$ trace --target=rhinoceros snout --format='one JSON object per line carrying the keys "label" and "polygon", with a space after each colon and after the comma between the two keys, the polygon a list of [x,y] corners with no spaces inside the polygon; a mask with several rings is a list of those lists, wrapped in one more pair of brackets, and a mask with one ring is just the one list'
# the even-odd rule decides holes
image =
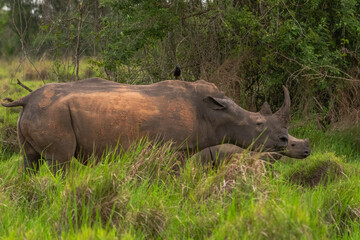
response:
{"label": "rhinoceros snout", "polygon": [[305,150],[303,154],[303,158],[304,158],[308,157],[311,153],[311,152],[310,148],[309,150]]}

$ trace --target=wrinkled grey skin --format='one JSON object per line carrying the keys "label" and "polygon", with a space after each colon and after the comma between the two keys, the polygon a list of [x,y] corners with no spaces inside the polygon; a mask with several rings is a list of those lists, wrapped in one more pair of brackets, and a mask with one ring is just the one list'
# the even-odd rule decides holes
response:
{"label": "wrinkled grey skin", "polygon": [[101,156],[106,149],[118,146],[123,149],[127,149],[134,141],[146,136],[151,140],[173,141],[175,149],[193,152],[220,144],[224,141],[245,148],[249,147],[254,139],[258,138],[253,147],[257,148],[262,146],[269,151],[279,151],[285,148],[288,142],[288,134],[287,130],[290,118],[290,98],[288,90],[284,87],[285,98],[283,106],[274,114],[264,114],[260,112],[248,112],[237,105],[214,85],[205,81],[189,82],[169,80],[149,85],[131,85],[121,84],[96,78],[66,83],[54,83],[48,84],[15,101],[7,98],[2,100],[2,105],[6,107],[22,106],[23,110],[18,120],[18,137],[19,143],[23,150],[25,169],[38,170],[40,157],[45,158],[55,171],[60,167],[66,167],[72,157],[76,157],[84,164],[93,153],[97,158]]}
{"label": "wrinkled grey skin", "polygon": [[[284,155],[289,157],[296,158],[300,159],[305,158],[310,155],[311,151],[309,143],[309,139],[298,139],[288,134],[288,138],[289,142],[287,148],[281,153]],[[262,114],[267,115],[272,115],[272,112],[270,106],[267,102],[264,102],[264,103],[260,111]]]}
{"label": "wrinkled grey skin", "polygon": [[[202,165],[207,166],[217,166],[224,161],[226,162],[232,158],[234,154],[240,153],[244,152],[244,149],[235,145],[229,144],[221,144],[204,149],[194,155],[193,157],[201,161]],[[288,134],[289,140],[287,148],[283,151],[278,153],[274,152],[263,152],[259,154],[261,159],[265,160],[269,158],[271,160],[277,160],[281,158],[281,156],[287,156],[293,158],[302,159],[307,157],[310,155],[311,151],[309,144],[309,139],[298,139]],[[251,154],[255,155],[260,153],[253,152]]]}
{"label": "wrinkled grey skin", "polygon": [[[227,161],[231,159],[234,154],[240,153],[244,152],[244,149],[235,145],[229,144],[222,144],[220,145],[212,146],[202,150],[193,156],[194,157],[201,161],[202,165],[208,166],[209,165],[213,166],[217,166],[223,161]],[[309,143],[309,139],[298,139],[288,134],[288,144],[285,150],[281,151],[281,153],[275,152],[264,152],[260,153],[260,158],[264,160],[270,159],[271,160],[279,160],[282,156],[286,156],[294,158],[301,159],[305,158],[310,155],[311,149]],[[264,115],[272,115],[270,105],[265,101],[260,111]],[[255,155],[259,153],[251,153]]]}

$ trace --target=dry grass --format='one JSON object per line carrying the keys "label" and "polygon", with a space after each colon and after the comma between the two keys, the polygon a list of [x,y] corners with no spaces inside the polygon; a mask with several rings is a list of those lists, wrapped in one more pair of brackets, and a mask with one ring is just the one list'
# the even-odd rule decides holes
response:
{"label": "dry grass", "polygon": [[266,188],[266,183],[264,182],[264,178],[268,173],[269,162],[259,159],[260,155],[252,155],[249,153],[240,153],[238,154],[234,154],[230,160],[219,167],[219,169],[215,170],[215,176],[210,173],[209,177],[204,179],[204,183],[200,185],[197,195],[199,199],[208,199],[213,198],[216,196],[230,196],[234,189],[246,192],[256,192],[263,195],[262,189]]}
{"label": "dry grass", "polygon": [[146,238],[156,238],[162,235],[166,227],[167,221],[166,213],[165,215],[160,209],[148,208],[147,208],[138,211],[129,219],[134,225],[136,229],[141,229],[145,234]]}
{"label": "dry grass", "polygon": [[0,145],[2,145],[2,148],[6,150],[8,152],[19,152],[20,149],[18,144],[17,137],[17,128],[18,127],[9,125],[5,124],[7,125],[0,125]]}
{"label": "dry grass", "polygon": [[[63,193],[64,200],[70,204],[69,208],[63,208],[62,217],[63,224],[76,223],[77,227],[85,223],[90,223],[91,226],[97,221],[98,221],[104,224],[118,225],[120,221],[125,218],[126,208],[129,198],[129,193],[121,190],[121,183],[114,174],[113,176],[105,176],[100,179],[85,178],[74,186],[68,186]],[[70,217],[72,221],[68,221]]]}
{"label": "dry grass", "polygon": [[[231,97],[233,99],[237,102],[240,102],[244,100],[244,89],[241,88],[241,86],[244,86],[245,82],[240,75],[242,63],[244,62],[242,56],[237,58],[230,58],[225,61],[221,66],[217,68],[215,72],[211,74],[202,74],[201,78],[214,83],[218,86],[220,86],[221,90],[225,92],[227,96]],[[247,99],[247,106],[251,106],[252,99],[251,97]]]}
{"label": "dry grass", "polygon": [[[65,59],[57,61],[53,61],[45,58],[41,58],[37,60],[35,60],[31,63],[25,59],[19,58],[15,58],[11,60],[0,60],[0,63],[4,66],[0,73],[0,78],[6,78],[11,80],[9,81],[16,81],[17,78],[21,81],[33,81],[52,82],[63,81],[76,80],[76,78],[73,63],[69,60]],[[97,74],[92,69],[86,59],[82,59],[80,62],[80,79],[93,77]]]}
{"label": "dry grass", "polygon": [[[337,107],[332,111],[330,113],[333,119],[333,129],[345,129],[352,125],[360,124],[360,80],[348,83],[345,87],[338,92],[337,100]],[[357,68],[358,73],[357,74],[359,80],[360,78],[360,68]]]}
{"label": "dry grass", "polygon": [[151,183],[155,179],[165,179],[169,177],[174,176],[170,173],[176,173],[175,170],[177,170],[181,160],[180,155],[175,152],[172,148],[173,142],[168,142],[164,144],[158,143],[154,143],[149,141],[145,141],[145,144],[139,152],[137,149],[137,145],[135,145],[128,151],[133,153],[136,155],[132,155],[126,156],[132,159],[132,163],[128,170],[127,178],[126,181],[142,181],[145,179]]}

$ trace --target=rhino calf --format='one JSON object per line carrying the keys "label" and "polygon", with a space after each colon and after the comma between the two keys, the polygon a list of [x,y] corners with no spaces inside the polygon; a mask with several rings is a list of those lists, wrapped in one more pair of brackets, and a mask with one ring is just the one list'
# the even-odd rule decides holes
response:
{"label": "rhino calf", "polygon": [[269,151],[280,151],[288,145],[288,129],[290,117],[290,98],[288,90],[284,87],[285,100],[283,105],[275,114],[265,114],[261,112],[251,112],[244,110],[217,88],[214,84],[201,80],[194,82],[171,80],[164,81],[148,85],[133,85],[121,84],[97,78],[93,78],[75,82],[47,84],[15,101],[7,98],[2,100],[1,104],[6,107],[23,107],[17,126],[19,143],[23,150],[25,167],[34,170],[38,169],[41,156],[47,160],[50,165],[63,167],[67,165],[72,157],[76,157],[84,164],[92,154],[99,158],[107,148],[113,148],[119,145],[121,149],[126,149],[135,141],[147,136],[150,140],[172,141],[176,149],[192,152],[220,144],[224,141],[246,148],[252,145],[253,140],[257,139],[253,147],[263,146]]}
{"label": "rhino calf", "polygon": [[287,148],[282,152],[280,153],[283,154],[285,156],[291,157],[292,158],[303,159],[309,156],[311,153],[310,143],[308,138],[304,139],[298,139],[290,135],[288,136],[289,140]]}
{"label": "rhino calf", "polygon": [[[244,149],[235,145],[229,144],[221,144],[204,149],[194,155],[193,157],[201,161],[202,165],[207,166],[217,166],[224,161],[229,161],[233,156],[235,154],[244,152]],[[259,154],[261,159],[265,160],[269,158],[273,160],[277,160],[283,156],[287,156],[293,158],[302,159],[307,157],[311,154],[311,149],[309,143],[309,139],[298,139],[288,134],[289,140],[288,145],[286,149],[281,152],[263,152]],[[254,155],[259,153],[253,152]]]}

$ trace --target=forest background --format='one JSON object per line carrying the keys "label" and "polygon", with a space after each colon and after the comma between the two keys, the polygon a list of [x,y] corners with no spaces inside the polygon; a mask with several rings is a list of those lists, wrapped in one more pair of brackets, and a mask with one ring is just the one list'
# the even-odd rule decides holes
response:
{"label": "forest background", "polygon": [[[139,84],[150,83],[173,78],[173,70],[176,64],[182,68],[182,80],[193,81],[202,79],[213,82],[225,91],[241,105],[251,110],[258,110],[264,100],[268,100],[274,108],[280,106],[282,100],[281,85],[286,85],[290,90],[292,98],[292,110],[305,117],[310,113],[316,114],[320,124],[325,125],[349,118],[355,122],[359,120],[360,97],[359,79],[360,73],[359,53],[360,41],[360,2],[356,0],[288,0],[259,0],[255,1],[239,0],[210,1],[202,0],[185,1],[181,0],[129,0],[125,1],[103,0],[74,1],[50,0],[0,0],[0,55],[2,59],[19,58],[20,65],[15,71],[23,71],[22,79],[45,78],[60,82],[68,81],[96,75],[111,80],[124,83]],[[33,63],[45,59],[53,61],[42,68]],[[31,62],[33,69],[22,70],[21,63]],[[84,76],[79,76],[79,70],[89,67]],[[82,65],[80,59],[87,59],[87,65]]]}

